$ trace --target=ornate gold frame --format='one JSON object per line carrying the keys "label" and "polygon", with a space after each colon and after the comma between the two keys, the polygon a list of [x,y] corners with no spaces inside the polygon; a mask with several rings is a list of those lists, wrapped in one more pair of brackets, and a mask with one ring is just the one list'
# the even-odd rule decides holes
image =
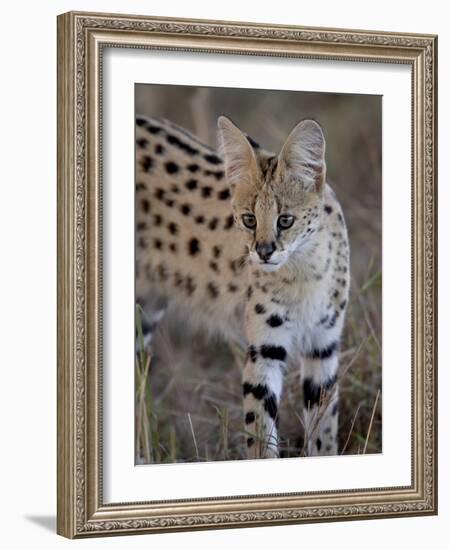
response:
{"label": "ornate gold frame", "polygon": [[[436,268],[437,243],[436,226],[436,152],[437,36],[240,23],[70,12],[58,17],[58,522],[58,534],[73,538],[97,535],[251,526],[434,514],[437,510],[436,372],[437,331]],[[105,504],[102,498],[102,396],[101,301],[102,281],[101,124],[102,50],[105,46],[281,56],[409,64],[412,69],[413,248],[412,253],[413,302],[412,443],[412,485],[406,487],[296,494],[163,502]]]}

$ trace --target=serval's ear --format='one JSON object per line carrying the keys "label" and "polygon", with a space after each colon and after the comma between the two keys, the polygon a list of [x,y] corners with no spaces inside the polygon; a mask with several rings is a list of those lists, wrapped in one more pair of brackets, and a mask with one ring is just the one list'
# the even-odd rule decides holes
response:
{"label": "serval's ear", "polygon": [[258,170],[258,166],[254,151],[244,133],[225,116],[220,116],[217,122],[220,153],[224,160],[227,180],[232,190],[237,184],[244,183],[251,183],[257,181]]}
{"label": "serval's ear", "polygon": [[303,120],[292,130],[282,148],[279,158],[279,168],[281,176],[287,179],[295,181],[301,184],[307,190],[319,192],[323,189],[326,177],[325,148],[325,139],[321,128],[319,124],[313,120]]}

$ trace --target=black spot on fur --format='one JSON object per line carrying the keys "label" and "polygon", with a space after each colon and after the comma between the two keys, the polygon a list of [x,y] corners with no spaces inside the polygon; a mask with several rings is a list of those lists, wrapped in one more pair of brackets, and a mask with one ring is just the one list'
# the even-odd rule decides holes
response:
{"label": "black spot on fur", "polygon": [[247,440],[247,446],[248,448],[252,447],[255,443],[255,439],[252,437],[248,437]]}
{"label": "black spot on fur", "polygon": [[213,261],[210,261],[209,264],[210,269],[217,273],[219,272],[219,268],[217,263]]}
{"label": "black spot on fur", "polygon": [[155,153],[159,155],[164,154],[165,150],[164,146],[160,144],[156,144],[155,149]]}
{"label": "black spot on fur", "polygon": [[305,378],[303,384],[303,395],[304,405],[306,408],[311,407],[319,403],[321,394],[321,386],[314,383],[311,378]]}
{"label": "black spot on fur", "polygon": [[192,238],[190,241],[188,246],[190,255],[193,256],[194,256],[200,252],[200,244],[198,239],[196,238]]}
{"label": "black spot on fur", "polygon": [[254,309],[257,314],[264,314],[266,311],[265,307],[261,304],[257,303],[259,304],[256,304]]}
{"label": "black spot on fur", "polygon": [[305,355],[310,359],[326,359],[332,356],[338,347],[338,342],[334,341],[325,348],[314,348]]}
{"label": "black spot on fur", "polygon": [[259,384],[255,386],[250,383],[246,382],[243,385],[243,395],[245,396],[249,394],[250,392],[254,397],[255,399],[260,400],[264,399],[268,394],[268,389],[266,385],[260,384]]}
{"label": "black spot on fur", "polygon": [[200,215],[195,217],[195,222],[198,224],[203,224],[205,221],[205,217],[202,215]]}
{"label": "black spot on fur", "polygon": [[180,191],[178,185],[174,184],[172,184],[171,188],[170,188],[173,193],[178,194],[179,194]]}
{"label": "black spot on fur", "polygon": [[230,192],[228,188],[224,189],[219,192],[218,191],[218,196],[219,200],[227,200],[230,196]]}
{"label": "black spot on fur", "polygon": [[161,130],[161,128],[157,126],[149,124],[147,124],[146,127],[147,131],[152,134],[158,134]]}
{"label": "black spot on fur", "polygon": [[320,438],[317,438],[316,442],[317,450],[320,451],[322,446],[322,442]]}
{"label": "black spot on fur", "polygon": [[211,298],[217,298],[219,295],[219,290],[216,284],[212,282],[211,282],[207,284],[207,289]]}
{"label": "black spot on fur", "polygon": [[275,328],[280,326],[283,324],[283,320],[282,319],[279,315],[275,314],[272,314],[266,321],[269,326]]}
{"label": "black spot on fur", "polygon": [[177,251],[177,247],[176,243],[170,243],[169,248],[171,252],[176,253]]}
{"label": "black spot on fur", "polygon": [[330,378],[323,384],[315,384],[311,378],[305,378],[303,384],[303,393],[304,403],[305,407],[312,407],[320,403],[321,398],[324,397],[325,392],[329,391],[336,382],[337,379],[335,375]]}
{"label": "black spot on fur", "polygon": [[328,323],[325,328],[328,329],[330,329],[334,327],[337,319],[339,316],[339,312],[335,310],[333,314],[330,318]]}
{"label": "black spot on fur", "polygon": [[222,162],[222,161],[217,155],[213,154],[205,154],[204,157],[205,160],[210,163],[215,165],[223,163]]}
{"label": "black spot on fur", "polygon": [[343,310],[346,306],[347,301],[345,300],[343,300],[340,304],[340,309]]}
{"label": "black spot on fur", "polygon": [[324,209],[327,214],[331,214],[333,210],[331,206],[330,205],[326,205],[325,204]]}
{"label": "black spot on fur", "polygon": [[148,144],[149,143],[147,139],[143,138],[140,138],[136,140],[136,144],[141,148],[145,148]]}
{"label": "black spot on fur", "polygon": [[233,272],[233,273],[238,274],[242,271],[244,267],[246,262],[246,258],[244,257],[240,257],[229,262],[230,267]]}
{"label": "black spot on fur", "polygon": [[184,278],[179,272],[175,272],[174,275],[174,283],[175,287],[181,287],[184,281]]}
{"label": "black spot on fur", "polygon": [[194,179],[191,179],[187,181],[185,185],[188,190],[194,190],[196,189],[198,185],[198,181]]}
{"label": "black spot on fur", "polygon": [[335,402],[332,408],[331,413],[332,416],[335,416],[338,412],[339,407],[338,406],[338,402]]}
{"label": "black spot on fur", "polygon": [[163,200],[165,195],[165,190],[159,187],[158,189],[157,187],[154,194],[155,196],[158,200]]}
{"label": "black spot on fur", "polygon": [[183,215],[187,216],[190,214],[191,210],[191,206],[188,204],[182,204],[180,208]]}
{"label": "black spot on fur", "polygon": [[285,361],[286,356],[286,352],[285,348],[281,346],[269,345],[262,345],[260,349],[260,353],[263,358],[268,359],[274,360]]}
{"label": "black spot on fur", "polygon": [[209,223],[208,226],[210,230],[215,230],[218,226],[218,222],[219,222],[218,218],[214,217]]}
{"label": "black spot on fur", "polygon": [[274,421],[277,417],[277,412],[278,410],[275,396],[271,393],[269,396],[265,398],[264,403],[264,408],[265,410]]}
{"label": "black spot on fur", "polygon": [[155,238],[157,239],[154,239],[154,247],[157,249],[162,250],[163,248],[163,242],[159,239]]}
{"label": "black spot on fur", "polygon": [[139,222],[137,225],[137,231],[142,231],[146,229],[147,229],[147,224],[144,222]]}
{"label": "black spot on fur", "polygon": [[337,216],[340,223],[343,224],[344,224],[344,221],[342,216],[341,213],[338,213],[338,216]]}
{"label": "black spot on fur", "polygon": [[181,140],[176,136],[174,135],[168,134],[166,137],[168,143],[177,147],[185,152],[190,155],[195,155],[199,153],[198,149],[197,149],[193,147],[187,143]]}
{"label": "black spot on fur", "polygon": [[138,183],[136,183],[136,191],[142,191],[146,190],[146,185],[144,183],[140,182]]}
{"label": "black spot on fur", "polygon": [[174,174],[178,172],[179,170],[179,166],[175,163],[171,161],[169,161],[165,163],[165,168],[167,173],[170,174]]}
{"label": "black spot on fur", "polygon": [[142,199],[141,205],[143,212],[148,213],[150,210],[150,204],[148,200],[144,199],[143,201]]}
{"label": "black spot on fur", "polygon": [[255,363],[257,359],[257,354],[258,356],[255,346],[251,345],[248,349],[248,356],[253,363]]}
{"label": "black spot on fur", "polygon": [[147,242],[145,238],[143,237],[139,237],[137,244],[139,248],[144,249],[147,247]]}
{"label": "black spot on fur", "polygon": [[216,180],[219,181],[224,177],[224,171],[221,170],[217,171],[208,170],[204,170],[204,172],[203,172],[205,176],[211,176],[215,177]]}
{"label": "black spot on fur", "polygon": [[161,215],[157,214],[155,214],[153,219],[155,227],[156,226],[160,226],[162,223],[162,219]]}
{"label": "black spot on fur", "polygon": [[237,292],[238,290],[238,286],[232,283],[229,283],[228,286],[228,290],[231,292]]}
{"label": "black spot on fur", "polygon": [[168,225],[169,232],[173,235],[176,235],[178,232],[178,227],[174,222],[170,222]]}
{"label": "black spot on fur", "polygon": [[247,292],[247,299],[250,300],[251,298],[253,293],[253,289],[251,285],[249,287],[248,285]]}
{"label": "black spot on fur", "polygon": [[212,187],[208,186],[204,186],[201,190],[201,194],[203,198],[207,198],[211,196],[213,190]]}
{"label": "black spot on fur", "polygon": [[198,164],[193,164],[195,163],[187,165],[187,169],[192,173],[196,173],[199,169],[199,168]]}
{"label": "black spot on fur", "polygon": [[225,220],[224,229],[227,230],[231,229],[234,225],[234,217],[233,215],[229,215]]}
{"label": "black spot on fur", "polygon": [[186,279],[186,289],[187,293],[189,296],[193,294],[195,292],[196,288],[196,286],[191,276],[187,276]]}
{"label": "black spot on fur", "polygon": [[172,207],[175,205],[176,201],[172,199],[167,199],[163,202],[165,202],[166,206],[171,208]]}
{"label": "black spot on fur", "polygon": [[251,424],[255,422],[255,413],[253,412],[247,412],[245,416],[245,423],[246,425]]}
{"label": "black spot on fur", "polygon": [[162,281],[166,281],[168,279],[169,275],[167,267],[166,268],[165,264],[161,263],[157,268],[156,270],[160,280]]}
{"label": "black spot on fur", "polygon": [[222,249],[220,246],[216,245],[214,245],[212,249],[213,257],[215,258],[219,258],[221,254],[222,250]]}
{"label": "black spot on fur", "polygon": [[137,116],[136,121],[137,126],[141,127],[145,125],[147,121],[146,120],[146,119],[139,117],[138,118]]}

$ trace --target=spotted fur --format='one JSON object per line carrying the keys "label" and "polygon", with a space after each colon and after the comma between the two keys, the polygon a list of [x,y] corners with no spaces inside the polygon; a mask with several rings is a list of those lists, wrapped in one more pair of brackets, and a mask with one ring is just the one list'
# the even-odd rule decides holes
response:
{"label": "spotted fur", "polygon": [[302,415],[306,434],[306,450],[309,455],[338,453],[338,354],[349,290],[349,245],[343,214],[334,192],[326,182],[325,141],[321,128],[316,122],[308,120],[299,123],[291,132],[278,155],[267,152],[224,117],[218,119],[219,153],[185,130],[166,120],[137,116],[136,123],[136,298],[143,308],[147,343],[170,301],[188,311],[191,318],[222,334],[230,341],[245,345],[248,351],[243,373],[242,391],[246,440],[249,458],[271,458],[279,456],[279,410],[284,374],[288,364],[300,365],[303,389]]}

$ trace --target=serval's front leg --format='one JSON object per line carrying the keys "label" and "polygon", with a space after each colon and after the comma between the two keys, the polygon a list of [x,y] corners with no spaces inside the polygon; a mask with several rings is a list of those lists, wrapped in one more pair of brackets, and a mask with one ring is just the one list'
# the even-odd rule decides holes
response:
{"label": "serval's front leg", "polygon": [[304,403],[304,420],[306,449],[308,456],[323,455],[338,455],[338,385],[337,381],[338,359],[338,341],[330,341],[325,345],[314,347],[304,354],[302,362],[303,395]]}
{"label": "serval's front leg", "polygon": [[267,300],[258,302],[254,300],[248,303],[246,311],[247,334],[249,344],[247,357],[243,373],[244,419],[248,452],[248,458],[275,458],[279,456],[278,441],[278,409],[282,388],[283,373],[291,346],[291,332],[284,308]]}

